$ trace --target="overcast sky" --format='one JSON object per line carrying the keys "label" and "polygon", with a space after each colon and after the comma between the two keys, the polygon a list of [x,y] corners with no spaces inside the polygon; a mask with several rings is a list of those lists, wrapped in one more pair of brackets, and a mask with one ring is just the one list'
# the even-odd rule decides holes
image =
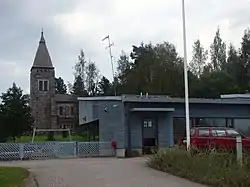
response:
{"label": "overcast sky", "polygon": [[[181,0],[46,0],[42,1],[34,0],[0,0],[0,65],[1,70],[0,77],[0,92],[4,92],[14,82],[21,86],[26,93],[29,93],[29,72],[34,59],[40,37],[41,28],[43,28],[46,41],[53,63],[56,68],[56,77],[62,76],[65,82],[73,81],[73,66],[77,60],[77,56],[81,48],[83,49],[87,58],[96,62],[102,74],[111,79],[112,75],[108,50],[106,49],[107,43],[100,40],[109,34],[114,43],[113,54],[117,60],[121,51],[130,52],[133,45],[139,45],[142,41],[146,43],[151,41],[153,43],[168,41],[176,45],[178,51],[183,57],[182,37]],[[191,59],[191,55],[193,41],[199,38],[204,46],[208,48],[212,41],[217,27],[220,26],[223,39],[229,44],[230,42],[239,47],[244,31],[249,25],[250,15],[250,0],[186,0],[187,37],[188,53],[188,58]]]}

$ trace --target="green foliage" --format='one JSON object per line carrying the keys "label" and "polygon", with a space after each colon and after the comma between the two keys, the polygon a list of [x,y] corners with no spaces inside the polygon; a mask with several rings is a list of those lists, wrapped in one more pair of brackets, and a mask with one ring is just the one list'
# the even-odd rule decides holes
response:
{"label": "green foliage", "polygon": [[11,88],[10,88],[4,93],[1,95],[2,102],[0,106],[0,114],[1,122],[0,126],[1,130],[0,136],[2,141],[7,140],[10,136],[14,140],[18,137],[22,135],[23,133],[31,130],[33,123],[33,119],[31,115],[31,110],[28,104],[29,102],[29,96],[27,95],[23,95],[21,88],[17,87],[15,83],[14,82]]}
{"label": "green foliage", "polygon": [[79,55],[78,56],[78,62],[75,64],[74,81],[73,85],[69,84],[70,89],[70,93],[77,96],[95,96],[99,94],[98,86],[100,79],[99,71],[97,65],[92,61],[86,61],[84,52],[81,50]]}
{"label": "green foliage", "polygon": [[88,94],[86,90],[85,91],[84,83],[81,77],[82,76],[77,76],[77,78],[76,76],[72,87],[71,94],[78,96],[87,96]]}
{"label": "green foliage", "polygon": [[98,88],[99,90],[101,95],[107,96],[108,95],[112,95],[114,92],[114,90],[111,83],[110,82],[105,76],[103,76],[99,83]]}
{"label": "green foliage", "polygon": [[219,27],[217,31],[216,32],[216,36],[215,34],[214,40],[210,48],[211,58],[211,63],[213,70],[220,70],[224,69],[224,67],[226,63],[226,45],[222,40],[220,35],[220,31]]}
{"label": "green foliage", "polygon": [[200,75],[202,75],[204,67],[205,67],[207,59],[208,59],[208,53],[203,47],[199,39],[198,40],[194,42],[193,49],[193,56],[191,61],[189,65],[190,67],[190,71],[195,75],[198,77],[200,77]]}
{"label": "green foliage", "polygon": [[96,62],[89,61],[86,65],[86,72],[85,70],[86,75],[86,79],[85,81],[86,85],[86,89],[89,95],[91,96],[95,96],[99,94],[98,85],[100,76],[99,78],[99,71],[96,64],[94,63]]}
{"label": "green foliage", "polygon": [[27,169],[16,167],[0,167],[0,186],[3,187],[21,187],[23,184],[23,180],[29,176],[29,173]]}
{"label": "green foliage", "polygon": [[182,177],[186,178],[193,181],[203,183],[211,186],[220,187],[244,187],[250,185],[250,171],[249,167],[250,161],[250,155],[244,155],[244,163],[242,167],[236,162],[236,155],[225,152],[217,152],[213,151],[205,152],[200,152],[196,150],[191,150],[191,153],[177,148],[172,148],[168,149],[160,150],[147,160],[148,165],[156,169],[176,175]]}
{"label": "green foliage", "polygon": [[55,82],[56,86],[55,84],[56,92],[58,94],[66,94],[67,92],[67,88],[66,84],[65,84],[63,79],[60,77],[59,78],[55,78]]}

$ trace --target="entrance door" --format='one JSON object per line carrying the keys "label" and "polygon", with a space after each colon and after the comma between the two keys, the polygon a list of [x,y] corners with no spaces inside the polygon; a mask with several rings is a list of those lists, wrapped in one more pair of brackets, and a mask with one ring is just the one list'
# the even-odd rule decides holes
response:
{"label": "entrance door", "polygon": [[157,140],[158,142],[157,135],[157,127],[156,120],[154,119],[144,119],[142,125],[142,150],[144,154],[148,154],[151,153],[151,149],[157,147]]}

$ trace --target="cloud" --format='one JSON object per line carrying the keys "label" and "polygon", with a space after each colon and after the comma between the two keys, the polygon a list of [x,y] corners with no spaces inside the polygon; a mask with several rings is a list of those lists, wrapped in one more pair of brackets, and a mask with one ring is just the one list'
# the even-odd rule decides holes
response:
{"label": "cloud", "polygon": [[[183,56],[182,29],[181,0],[104,0],[65,0],[40,1],[24,0],[22,1],[0,1],[0,20],[1,26],[0,45],[0,64],[3,71],[1,75],[0,88],[1,93],[15,80],[24,90],[29,91],[29,73],[39,41],[41,28],[44,28],[45,37],[47,44],[53,63],[56,68],[56,75],[64,78],[66,82],[73,80],[73,66],[77,60],[77,56],[81,48],[83,49],[87,58],[95,61],[100,69],[101,73],[111,79],[111,70],[108,50],[104,48],[109,44],[100,40],[109,34],[113,43],[114,41],[113,54],[117,60],[121,51],[129,52],[133,45],[139,45],[142,41],[146,43],[150,41],[154,43],[165,41],[171,42],[175,44],[180,55]],[[220,26],[222,38],[228,43],[231,42],[238,47],[245,28],[249,26],[249,16],[248,11],[250,7],[250,0],[223,0],[219,1],[213,0],[206,1],[194,0],[186,0],[187,39],[188,51],[188,58],[191,59],[193,41],[200,38],[203,45],[208,49],[213,39],[215,33],[218,26]]]}

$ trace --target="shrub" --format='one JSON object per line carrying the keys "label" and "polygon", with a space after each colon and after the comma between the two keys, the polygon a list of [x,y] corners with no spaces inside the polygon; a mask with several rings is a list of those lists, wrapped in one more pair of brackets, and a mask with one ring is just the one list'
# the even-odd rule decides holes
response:
{"label": "shrub", "polygon": [[148,159],[148,165],[156,169],[189,179],[190,180],[213,186],[220,187],[243,187],[250,186],[250,160],[248,155],[244,155],[244,159],[242,168],[237,162],[235,154],[224,152],[211,151],[203,152],[191,149],[190,152],[176,148],[169,148],[171,149],[160,150],[153,155]]}

